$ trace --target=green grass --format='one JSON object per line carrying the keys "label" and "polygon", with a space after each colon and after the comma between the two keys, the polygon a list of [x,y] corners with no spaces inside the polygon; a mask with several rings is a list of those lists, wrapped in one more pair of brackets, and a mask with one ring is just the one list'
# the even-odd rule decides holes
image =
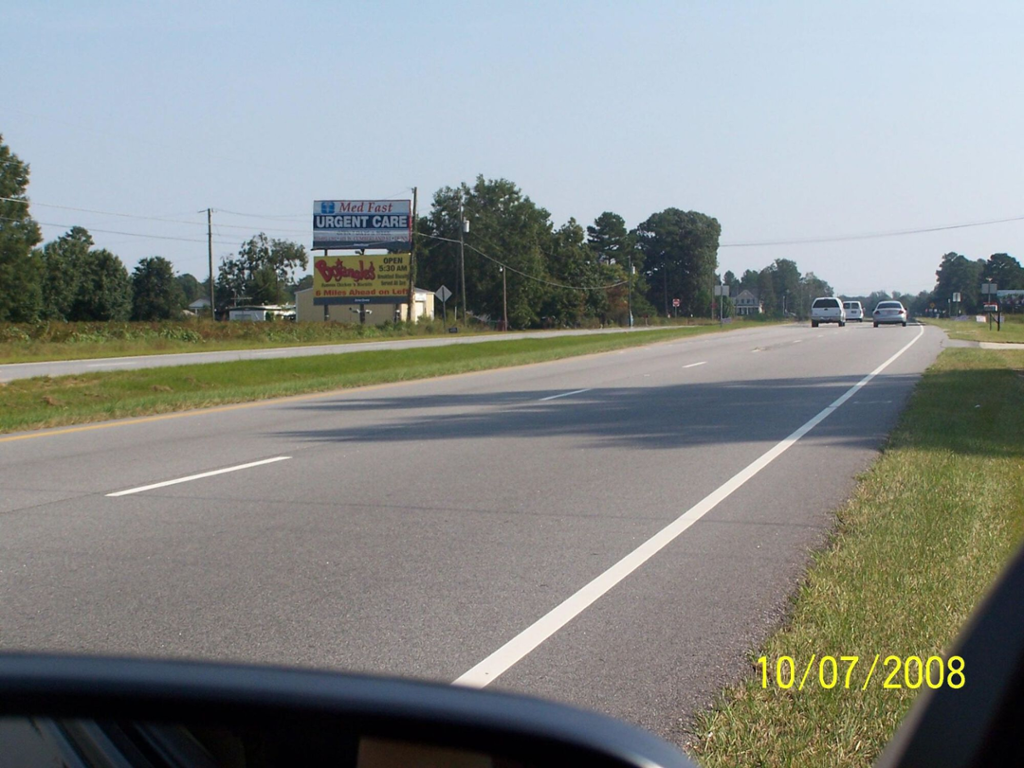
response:
{"label": "green grass", "polygon": [[994,320],[990,331],[987,323],[979,323],[974,320],[960,321],[942,319],[920,318],[924,322],[938,326],[948,334],[950,338],[961,340],[1003,343],[1024,343],[1024,315],[1005,315],[1001,330],[997,330]]}
{"label": "green grass", "polygon": [[[361,326],[357,324],[314,322],[213,322],[206,320],[151,322],[43,322],[32,324],[0,323],[0,364],[4,364],[146,355],[332,344],[447,335],[448,329],[441,319],[413,324],[404,323]],[[707,319],[676,319],[652,318],[651,326],[678,325],[719,325]],[[497,334],[484,324],[473,322],[467,326],[459,323],[460,335]],[[731,328],[765,325],[765,321],[736,319]],[[588,328],[599,328],[599,323],[593,319]]]}
{"label": "green grass", "polygon": [[623,333],[485,342],[416,349],[374,351],[269,360],[242,361],[16,380],[0,386],[0,432],[18,431],[161,413],[360,386],[527,364],[677,339],[717,330],[717,326],[693,327]]}
{"label": "green grass", "polygon": [[[915,698],[915,690],[884,690],[885,675],[876,674],[866,691],[860,690],[875,654],[927,657],[947,650],[971,611],[1024,536],[1024,351],[995,351],[959,348],[946,350],[924,376],[881,457],[862,479],[852,500],[839,513],[837,530],[829,547],[817,555],[794,601],[789,622],[751,655],[751,679],[725,692],[716,707],[698,716],[689,750],[703,766],[866,766],[875,760]],[[805,665],[813,655],[859,655],[865,665],[854,671],[854,690],[808,685],[802,690],[763,689],[758,658],[766,655],[772,664],[784,654]],[[969,658],[966,662],[967,685],[971,679]]]}

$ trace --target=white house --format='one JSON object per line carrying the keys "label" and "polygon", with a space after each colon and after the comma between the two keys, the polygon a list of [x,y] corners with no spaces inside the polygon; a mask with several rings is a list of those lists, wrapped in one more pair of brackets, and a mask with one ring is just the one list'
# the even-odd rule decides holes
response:
{"label": "white house", "polygon": [[738,294],[734,299],[735,311],[737,316],[755,315],[763,314],[763,303],[750,291],[745,289]]}

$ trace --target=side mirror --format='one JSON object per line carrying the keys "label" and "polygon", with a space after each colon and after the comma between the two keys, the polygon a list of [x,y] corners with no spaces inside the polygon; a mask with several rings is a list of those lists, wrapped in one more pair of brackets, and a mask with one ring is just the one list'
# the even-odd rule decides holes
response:
{"label": "side mirror", "polygon": [[978,607],[950,653],[964,659],[963,686],[956,688],[944,687],[923,693],[915,703],[877,764],[877,768],[908,768],[912,766],[957,767],[992,765],[1024,765],[1024,740],[1021,736],[1021,725],[1024,721],[1024,566],[1024,550],[1022,546],[986,598]]}
{"label": "side mirror", "polygon": [[8,654],[0,658],[0,765],[255,766],[327,765],[372,768],[450,766],[464,768],[588,765],[610,768],[692,766],[678,750],[650,734],[603,716],[532,698],[428,683],[323,672],[187,662]]}

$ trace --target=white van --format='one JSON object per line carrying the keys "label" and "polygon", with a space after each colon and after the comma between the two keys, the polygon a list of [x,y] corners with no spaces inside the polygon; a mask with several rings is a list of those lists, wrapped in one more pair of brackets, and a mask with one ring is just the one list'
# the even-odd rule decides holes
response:
{"label": "white van", "polygon": [[857,301],[843,301],[843,307],[845,311],[847,321],[852,322],[863,322],[864,312],[861,302]]}

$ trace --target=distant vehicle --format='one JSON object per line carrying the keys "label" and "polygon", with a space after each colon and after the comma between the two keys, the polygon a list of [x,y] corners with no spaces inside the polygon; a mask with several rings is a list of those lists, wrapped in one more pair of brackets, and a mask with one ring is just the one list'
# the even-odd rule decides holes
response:
{"label": "distant vehicle", "polygon": [[846,313],[846,319],[850,322],[863,322],[864,312],[861,302],[857,301],[843,301],[843,307]]}
{"label": "distant vehicle", "polygon": [[813,300],[811,308],[811,326],[815,329],[821,323],[838,323],[839,327],[844,327],[846,322],[846,313],[842,303],[837,299],[833,297],[820,297]]}
{"label": "distant vehicle", "polygon": [[877,328],[881,324],[894,324],[898,323],[905,327],[907,326],[908,315],[907,311],[900,301],[890,301],[880,301],[873,312],[873,327]]}

